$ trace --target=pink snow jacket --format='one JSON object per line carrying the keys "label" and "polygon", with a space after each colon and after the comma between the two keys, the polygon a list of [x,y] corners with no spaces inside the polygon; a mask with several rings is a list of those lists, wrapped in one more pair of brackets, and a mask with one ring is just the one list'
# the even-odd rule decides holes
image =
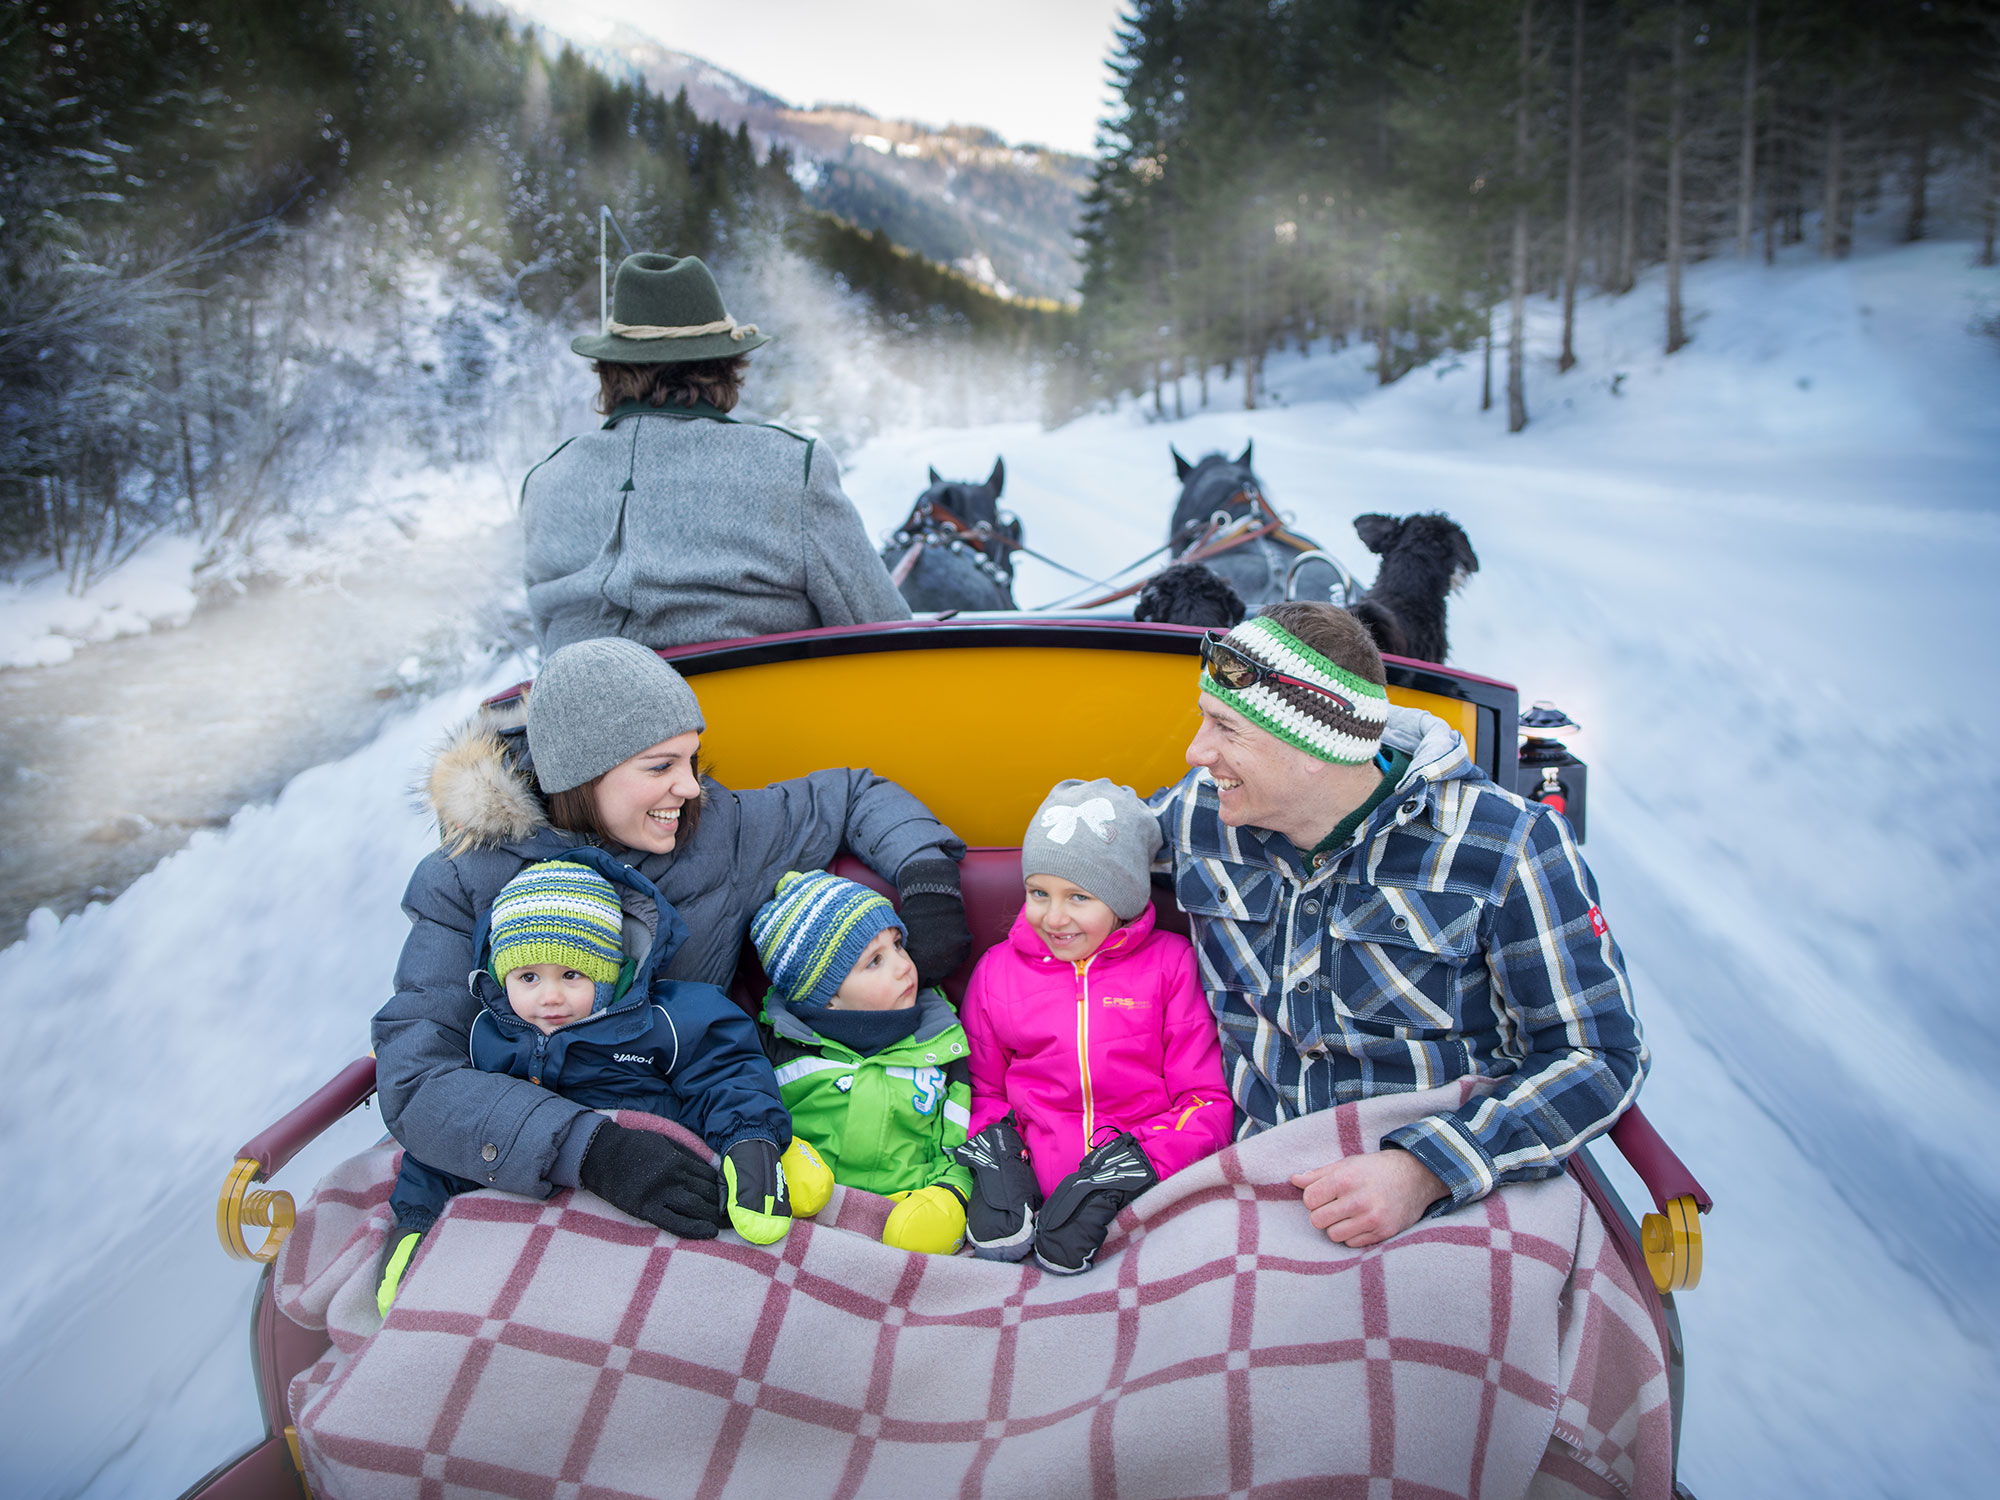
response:
{"label": "pink snow jacket", "polygon": [[1216,1025],[1197,977],[1192,947],[1181,935],[1156,930],[1150,905],[1080,965],[1055,958],[1021,914],[1004,942],[984,953],[967,986],[959,1016],[970,1041],[972,1098],[970,1135],[1014,1110],[1044,1194],[1075,1169],[1092,1142],[1126,1130],[1138,1137],[1161,1179],[1222,1148],[1231,1136],[1232,1107],[1224,1079]]}

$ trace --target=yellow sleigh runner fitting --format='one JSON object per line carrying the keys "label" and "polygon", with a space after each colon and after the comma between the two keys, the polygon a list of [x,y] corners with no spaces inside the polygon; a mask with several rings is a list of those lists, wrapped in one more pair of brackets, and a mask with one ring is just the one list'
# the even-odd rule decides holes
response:
{"label": "yellow sleigh runner fitting", "polygon": [[1646,1213],[1641,1224],[1641,1245],[1656,1288],[1662,1294],[1692,1289],[1698,1285],[1702,1273],[1703,1239],[1697,1204],[1693,1197],[1684,1195],[1668,1201],[1665,1213]]}
{"label": "yellow sleigh runner fitting", "polygon": [[[240,1158],[232,1165],[217,1204],[217,1232],[226,1253],[232,1257],[262,1263],[271,1262],[295,1225],[295,1205],[292,1196],[284,1190],[252,1187],[263,1171],[260,1162],[249,1158]],[[244,1236],[245,1225],[268,1230],[262,1244],[253,1251]]]}

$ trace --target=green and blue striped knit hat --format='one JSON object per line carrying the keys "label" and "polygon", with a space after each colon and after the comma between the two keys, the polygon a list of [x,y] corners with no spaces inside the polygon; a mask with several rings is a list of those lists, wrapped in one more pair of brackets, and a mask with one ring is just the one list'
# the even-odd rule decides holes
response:
{"label": "green and blue striped knit hat", "polygon": [[491,973],[504,982],[508,973],[525,966],[544,963],[561,964],[603,985],[617,982],[624,961],[621,905],[609,881],[595,870],[573,861],[544,861],[524,867],[494,898],[491,916]]}
{"label": "green and blue striped knit hat", "polygon": [[824,872],[788,872],[779,879],[774,897],[760,908],[751,923],[750,934],[770,982],[784,1000],[793,1005],[816,1006],[829,1003],[875,935],[888,928],[903,930],[903,924],[888,899],[862,885]]}
{"label": "green and blue striped knit hat", "polygon": [[1223,686],[1205,667],[1199,687],[1279,739],[1319,759],[1338,764],[1363,765],[1377,756],[1390,707],[1386,688],[1332,662],[1266,615],[1242,621],[1225,636],[1225,643],[1261,665],[1313,687],[1265,679],[1239,692]]}

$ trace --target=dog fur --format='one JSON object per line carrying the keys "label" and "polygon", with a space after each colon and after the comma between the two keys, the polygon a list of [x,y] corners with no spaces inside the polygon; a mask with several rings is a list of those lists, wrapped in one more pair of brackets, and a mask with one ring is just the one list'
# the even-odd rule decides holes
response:
{"label": "dog fur", "polygon": [[1356,517],[1353,524],[1364,545],[1382,558],[1373,586],[1353,608],[1383,653],[1443,664],[1447,654],[1447,600],[1480,565],[1465,532],[1445,514],[1436,512],[1398,518],[1373,512]]}
{"label": "dog fur", "polygon": [[1243,620],[1246,611],[1242,599],[1228,582],[1200,562],[1172,565],[1151,576],[1134,609],[1134,620],[1229,629]]}

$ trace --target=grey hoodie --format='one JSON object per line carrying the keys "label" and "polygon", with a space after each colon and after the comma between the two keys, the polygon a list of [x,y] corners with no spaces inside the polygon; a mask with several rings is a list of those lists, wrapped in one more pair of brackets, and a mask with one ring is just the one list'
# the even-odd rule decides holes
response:
{"label": "grey hoodie", "polygon": [[[540,798],[499,738],[515,721],[484,711],[440,752],[427,787],[447,843],[418,864],[402,901],[412,926],[395,970],[396,993],[375,1017],[372,1032],[383,1121],[410,1152],[435,1169],[534,1198],[577,1182],[577,1168],[597,1118],[590,1110],[520,1079],[478,1071],[468,1061],[468,1034],[481,1005],[467,981],[478,965],[474,933],[500,887],[531,862],[559,857],[585,839],[548,826]],[[660,855],[612,851],[652,882],[685,922],[690,935],[658,976],[728,986],[752,916],[785,870],[823,868],[844,847],[887,879],[918,855],[962,857],[965,846],[908,792],[866,770],[836,768],[753,791],[733,792],[705,778],[701,819],[686,848]]]}
{"label": "grey hoodie", "polygon": [[600,430],[571,439],[528,475],[523,487],[524,562],[531,621],[544,656],[576,640],[623,635],[655,649],[818,627],[910,618],[910,613],[840,486],[837,463],[823,445],[774,426],[741,423],[710,409],[621,408]]}

